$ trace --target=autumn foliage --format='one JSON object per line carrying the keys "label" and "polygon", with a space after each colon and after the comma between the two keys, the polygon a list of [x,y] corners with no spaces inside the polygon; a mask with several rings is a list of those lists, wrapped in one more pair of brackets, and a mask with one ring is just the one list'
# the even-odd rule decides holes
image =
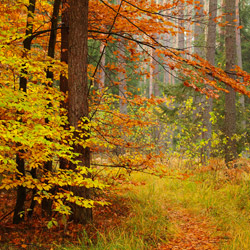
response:
{"label": "autumn foliage", "polygon": [[[51,1],[37,0],[34,14],[27,11],[28,0],[9,1],[3,0],[0,4],[0,39],[1,43],[0,56],[0,74],[1,78],[0,99],[0,128],[1,132],[0,155],[0,187],[3,192],[15,193],[16,189],[21,186],[30,191],[35,190],[33,198],[40,205],[44,199],[53,201],[53,215],[60,213],[68,218],[71,213],[71,204],[88,208],[95,206],[109,204],[106,200],[94,195],[89,200],[73,193],[71,187],[85,187],[90,190],[103,190],[113,184],[113,180],[126,181],[113,170],[123,169],[125,173],[140,171],[162,176],[166,173],[158,164],[166,151],[166,144],[158,145],[152,137],[152,133],[159,122],[156,111],[159,105],[168,106],[172,97],[145,97],[139,85],[144,77],[149,78],[148,66],[151,67],[151,49],[157,56],[157,62],[164,69],[179,77],[183,84],[211,97],[217,97],[220,90],[226,91],[224,85],[231,86],[235,91],[250,96],[248,89],[250,76],[237,66],[228,73],[220,68],[211,65],[204,59],[186,49],[181,50],[165,44],[166,36],[176,37],[181,33],[191,33],[191,31],[179,25],[175,22],[181,8],[191,5],[199,6],[194,0],[171,1],[157,4],[153,1],[141,0],[137,1],[129,0],[116,1],[100,0],[90,0],[89,5],[89,63],[88,67],[89,89],[89,118],[83,117],[79,122],[79,130],[69,125],[67,114],[67,94],[59,91],[60,77],[68,75],[67,63],[60,61],[61,30],[62,24],[57,27],[57,42],[55,46],[55,58],[49,57],[47,52],[51,24],[53,5]],[[74,145],[79,145],[83,148],[90,147],[92,155],[91,169],[80,165],[77,159],[79,155],[73,151]],[[121,82],[118,76],[121,72],[127,81],[136,82],[135,86],[127,86],[122,96],[117,93]],[[18,171],[16,160],[17,154],[25,163],[25,174]],[[27,93],[19,88],[19,78],[27,78]],[[107,78],[104,86],[100,87],[100,71],[105,71]],[[99,66],[101,58],[105,52],[109,57],[102,70]],[[23,42],[28,39],[32,39],[31,50],[24,49]],[[64,1],[59,16],[70,8],[70,4]],[[120,112],[119,105],[120,101],[127,105],[127,113]],[[32,34],[27,36],[27,22],[32,24]],[[44,166],[46,162],[52,162],[52,168],[47,170]],[[181,21],[194,24],[191,16]],[[61,159],[68,163],[64,168],[59,167]],[[46,75],[48,71],[53,72],[53,80]],[[24,215],[30,209],[26,200]],[[68,168],[70,164],[77,165],[75,169]],[[97,51],[102,44],[102,51]],[[217,18],[221,25],[225,25]]]}

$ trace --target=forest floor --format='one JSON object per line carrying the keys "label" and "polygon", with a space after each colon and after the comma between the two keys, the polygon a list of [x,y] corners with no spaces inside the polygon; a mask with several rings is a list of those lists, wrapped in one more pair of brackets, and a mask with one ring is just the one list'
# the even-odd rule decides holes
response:
{"label": "forest floor", "polygon": [[[120,198],[116,199],[110,207],[95,209],[95,219],[94,230],[89,228],[84,228],[70,223],[67,228],[60,227],[51,229],[47,229],[46,224],[46,220],[39,220],[33,219],[32,223],[28,221],[20,225],[12,225],[10,218],[6,219],[5,223],[1,223],[0,230],[0,245],[3,244],[1,249],[61,249],[61,246],[66,246],[62,249],[73,249],[72,245],[76,245],[76,249],[86,249],[78,245],[84,244],[86,246],[90,244],[92,250],[97,238],[97,231],[101,234],[107,234],[107,232],[121,226],[127,218],[136,216],[132,210],[128,207],[129,201],[128,199]],[[197,250],[214,249],[219,249],[219,243],[222,237],[216,236],[216,229],[206,217],[202,217],[195,215],[185,208],[168,206],[165,211],[168,217],[169,222],[174,228],[175,232],[170,234],[167,231],[166,235],[167,243],[157,243],[158,247],[149,246],[152,244],[145,245],[145,249],[165,250],[176,249],[193,249]],[[89,236],[87,237],[83,232],[84,230],[88,231]],[[154,218],[150,218],[149,220],[153,222]],[[82,239],[86,243],[80,242]],[[43,239],[47,239],[44,243]],[[105,249],[109,249],[107,245]],[[116,249],[111,246],[111,249]],[[116,248],[119,249],[126,249],[124,248]]]}
{"label": "forest floor", "polygon": [[179,208],[179,210],[168,208],[169,215],[170,221],[176,228],[177,233],[169,237],[169,242],[165,244],[161,244],[158,248],[158,250],[184,249],[203,250],[219,250],[220,243],[222,240],[222,238],[218,236],[214,236],[217,234],[215,226],[213,226],[207,217],[201,217],[193,214],[189,211],[187,209],[183,209]]}
{"label": "forest floor", "polygon": [[38,207],[32,220],[27,220],[19,225],[13,225],[10,212],[14,204],[14,198],[9,193],[1,191],[0,196],[0,249],[44,249],[55,250],[59,249],[70,250],[82,249],[109,250],[145,250],[150,249],[157,250],[184,249],[202,250],[209,249],[250,250],[250,244],[250,181],[249,174],[245,171],[234,170],[230,172],[219,169],[204,168],[202,171],[194,169],[188,170],[173,169],[169,177],[161,178],[140,174],[133,174],[123,183],[117,185],[114,190],[108,190],[105,196],[109,198],[111,205],[94,209],[94,223],[85,227],[71,223],[65,223],[62,218],[54,218],[59,225],[49,229],[47,228],[48,220],[37,216],[41,213]]}

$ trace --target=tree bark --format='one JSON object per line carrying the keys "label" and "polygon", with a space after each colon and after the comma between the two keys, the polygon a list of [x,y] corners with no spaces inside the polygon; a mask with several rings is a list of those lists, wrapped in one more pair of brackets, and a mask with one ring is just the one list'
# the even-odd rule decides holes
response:
{"label": "tree bark", "polygon": [[178,22],[179,31],[178,36],[178,49],[180,50],[184,50],[185,44],[185,36],[183,31],[184,25],[184,8],[183,4],[179,4],[178,9],[178,14],[179,12],[178,19],[179,17]]}
{"label": "tree bark", "polygon": [[[183,30],[184,26],[184,4],[180,2],[178,6],[178,32],[177,45],[179,50],[183,51],[185,47],[185,35]],[[178,78],[175,78],[174,81],[174,83],[178,83],[179,82]],[[174,41],[173,42],[174,44]],[[178,73],[177,74],[178,76]]]}
{"label": "tree bark", "polygon": [[[69,40],[69,11],[67,3],[67,0],[62,0],[62,20],[61,39],[61,62],[68,64],[68,58]],[[68,81],[68,77],[65,75],[60,74],[60,91],[64,93],[66,95],[69,90]],[[62,158],[60,158],[60,168],[65,170],[68,164],[68,161]],[[65,101],[61,102],[60,106],[66,110],[68,110],[68,103],[67,98]]]}
{"label": "tree bark", "polygon": [[[51,28],[49,41],[48,54],[49,57],[54,58],[55,56],[55,49],[57,33],[58,21],[58,17],[60,8],[61,0],[55,0],[54,2],[51,23]],[[42,213],[45,217],[45,215],[51,216],[52,214],[52,200],[44,199],[42,201]],[[44,165],[44,170],[45,174],[50,171],[52,171],[52,161],[46,161]],[[47,70],[46,75],[47,78],[51,80],[51,83],[49,84],[49,88],[53,86],[53,74],[54,73],[49,70]],[[49,119],[45,117],[45,122],[49,124]],[[48,105],[51,106],[51,104]]]}
{"label": "tree bark", "polygon": [[[26,192],[26,188],[22,186],[18,186],[17,191],[17,195],[16,202],[13,219],[13,224],[17,224],[24,220],[25,216],[25,208]],[[33,30],[33,15],[35,11],[35,6],[36,0],[30,0],[29,2],[26,29],[26,36],[29,36],[23,41],[24,51],[24,57],[26,53],[26,50],[30,50],[31,49],[31,45],[32,39],[30,36],[32,34]],[[22,159],[21,154],[25,152],[19,151],[16,156],[16,158],[17,170],[22,174],[20,175],[25,176],[25,162],[23,158]],[[19,85],[19,89],[25,92],[27,92],[27,78],[22,76],[20,79]],[[28,73],[24,70],[22,70],[23,75]]]}
{"label": "tree bark", "polygon": [[[228,93],[225,94],[225,135],[227,139],[227,142],[225,146],[225,161],[228,166],[231,161],[237,158],[237,152],[236,141],[233,137],[236,132],[236,94],[234,90],[229,86],[227,86]],[[236,49],[236,33],[235,24],[234,20],[236,19],[236,14],[235,10],[236,2],[235,0],[225,0],[226,20],[228,24],[227,24],[225,32],[226,34],[225,40],[226,56],[226,71],[231,78],[234,78],[235,76],[231,74],[234,66],[237,63],[236,58],[237,54]]]}
{"label": "tree bark", "polygon": [[154,77],[153,73],[154,75],[154,65],[155,67],[154,60],[154,49],[151,48],[151,50],[150,57],[151,55],[150,62],[150,70],[149,85],[149,93],[148,95],[150,99],[154,93],[154,83],[153,81]]}
{"label": "tree bark", "polygon": [[[194,37],[194,53],[198,55],[199,57],[204,58],[205,58],[205,27],[203,23],[204,21],[204,1],[202,0],[194,4],[197,8],[193,11],[195,11],[195,16]],[[194,104],[196,108],[193,113],[194,117],[194,122],[198,121],[202,121],[203,127],[205,126],[204,112],[206,100],[206,96],[199,94],[194,96]],[[205,151],[205,147],[202,147],[201,150],[200,159],[202,164],[206,163]],[[198,140],[202,140],[204,139],[204,135],[202,132],[201,136],[198,136]]]}
{"label": "tree bark", "polygon": [[[98,75],[99,81],[98,88],[101,92],[104,89],[105,85],[105,72],[104,70],[106,58],[105,52],[102,56],[99,67],[99,71],[100,70]],[[102,52],[105,46],[103,43],[101,43],[100,48],[100,54],[102,54]]]}
{"label": "tree bark", "polygon": [[[81,118],[85,118],[89,116],[88,99],[87,61],[88,51],[88,0],[69,0],[69,53],[68,70],[69,68],[68,79],[69,92],[68,101],[68,113],[70,125],[77,129],[78,129],[78,123]],[[72,219],[76,222],[84,224],[91,220],[92,220],[92,209],[82,207],[72,204],[72,210],[73,214]],[[74,151],[80,154],[77,160],[79,160],[81,165],[88,168],[90,167],[90,150],[88,147],[84,148],[78,145],[74,145]],[[71,188],[75,195],[90,199],[90,194],[89,189],[82,187]],[[77,166],[71,164],[71,168],[75,170]]]}
{"label": "tree bark", "polygon": [[[236,20],[237,18],[236,26],[236,42],[237,60],[237,65],[241,68],[243,68],[242,62],[242,58],[241,41],[241,30],[238,28],[237,27],[240,26],[240,21],[239,4],[240,4],[239,0],[236,0],[236,7],[235,5],[236,11]],[[241,94],[240,93],[239,100],[241,105],[241,109],[243,113],[243,115],[241,123],[241,128],[244,132],[246,130],[246,126],[245,109],[245,96]]]}
{"label": "tree bark", "polygon": [[199,55],[199,56],[203,58],[205,57],[204,49],[205,33],[205,28],[203,23],[204,15],[203,10],[204,12],[204,0],[200,0],[198,4],[199,9],[195,9],[195,19],[194,36],[194,53]]}
{"label": "tree bark", "polygon": [[[68,59],[69,39],[69,12],[66,2],[67,4],[67,0],[62,0],[62,10],[63,8],[62,15],[62,20],[61,39],[61,61],[66,63],[67,65],[68,63]],[[60,78],[60,91],[61,91],[66,94],[67,93],[69,89],[68,84],[68,77],[64,75],[61,75]],[[62,103],[63,108],[68,109],[68,108],[64,101],[63,105]]]}
{"label": "tree bark", "polygon": [[[209,18],[207,35],[206,48],[207,46],[206,53],[206,60],[212,65],[216,64],[215,63],[216,41],[216,22],[214,21],[217,15],[217,0],[210,0],[209,3]],[[208,141],[208,143],[203,149],[203,161],[205,164],[210,157],[211,149],[212,126],[210,112],[212,112],[213,108],[213,100],[214,99],[210,98],[206,100],[205,104],[203,117],[204,125],[207,130],[207,131],[203,132],[203,139],[207,141]]]}
{"label": "tree bark", "polygon": [[120,57],[118,60],[118,62],[120,66],[120,71],[118,72],[119,90],[119,97],[120,97],[119,101],[119,105],[120,113],[125,114],[127,114],[127,98],[126,94],[127,90],[126,73],[125,67],[126,67],[124,60],[125,52],[125,41],[126,40],[122,39],[121,40],[118,44],[118,45],[120,52]]}

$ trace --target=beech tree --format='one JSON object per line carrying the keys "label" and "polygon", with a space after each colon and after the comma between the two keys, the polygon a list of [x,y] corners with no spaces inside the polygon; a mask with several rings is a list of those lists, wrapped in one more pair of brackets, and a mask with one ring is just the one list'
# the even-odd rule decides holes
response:
{"label": "beech tree", "polygon": [[[27,20],[26,31],[26,37],[24,41],[23,40],[24,52],[24,58],[27,51],[31,49],[32,38],[31,36],[33,32],[33,15],[35,11],[35,6],[36,0],[30,0],[27,8],[28,10]],[[25,213],[25,209],[24,205],[26,198],[26,189],[24,186],[20,185],[17,189],[17,193],[16,204],[13,219],[13,224],[17,224],[23,220],[24,220]],[[21,157],[19,156],[24,152],[21,150],[17,153],[16,157],[17,169],[22,175],[23,176],[25,176],[25,160]],[[25,76],[21,76],[20,79],[19,85],[19,89],[23,91],[23,92],[27,92],[27,79]],[[25,64],[22,70],[22,72],[24,75],[28,73],[25,69]]]}
{"label": "beech tree", "polygon": [[[52,209],[76,221],[84,224],[92,219],[91,207],[96,204],[107,204],[90,195],[93,188],[103,189],[105,184],[118,179],[112,176],[114,169],[122,169],[127,173],[134,171],[146,171],[153,174],[165,175],[164,169],[155,167],[159,158],[165,157],[167,137],[157,151],[152,138],[152,128],[157,127],[158,118],[154,112],[161,115],[159,105],[165,108],[173,103],[174,96],[159,93],[160,97],[148,96],[148,91],[144,93],[137,87],[143,77],[153,80],[155,72],[150,76],[149,68],[153,54],[157,61],[157,70],[162,77],[164,70],[168,70],[171,75],[178,76],[180,85],[174,85],[181,94],[182,110],[193,111],[188,98],[192,90],[216,98],[228,85],[233,90],[250,96],[247,88],[250,76],[238,67],[231,72],[234,62],[229,53],[231,46],[228,39],[227,51],[228,63],[226,72],[200,56],[193,53],[183,45],[188,30],[195,18],[185,16],[186,7],[194,6],[194,1],[145,1],[123,0],[119,1],[97,0],[62,0],[62,24],[51,27],[50,15],[45,15],[43,10],[48,8],[48,13],[52,13],[52,3],[48,1],[36,0],[36,12],[25,10],[25,1],[17,1],[19,8],[5,0],[3,7],[7,14],[1,17],[0,22],[3,27],[0,31],[3,44],[0,51],[1,61],[0,116],[1,139],[0,172],[2,176],[1,188],[8,190],[36,190],[34,199],[39,204],[46,199],[53,201]],[[100,55],[100,43],[108,50],[104,67],[105,72],[105,85],[99,90],[92,86],[98,66],[98,59],[93,60],[94,43]],[[50,32],[61,28],[61,50],[56,42],[54,60],[53,53],[47,54]],[[126,113],[120,106],[119,86],[126,94]],[[28,207],[23,198],[16,214],[20,223],[21,214]],[[16,79],[24,79],[26,83],[20,88],[27,87],[27,93],[16,89]],[[47,72],[51,72],[55,81],[60,81],[60,91],[48,78]],[[24,49],[24,42],[35,39],[34,47]],[[123,155],[117,155],[112,152],[118,147],[125,149]],[[118,78],[119,72],[126,73],[126,89],[123,85],[123,77]],[[233,22],[230,18],[227,34],[232,33]],[[18,11],[21,21],[7,9]],[[104,169],[108,174],[103,177],[96,167]],[[28,26],[34,26],[32,33],[24,34]],[[196,129],[193,123],[183,131],[189,133],[191,129]],[[173,43],[162,41],[162,37],[172,38]],[[90,151],[101,157],[94,157],[90,160]],[[164,123],[160,130],[165,129],[163,136],[168,132]],[[235,132],[230,128],[229,141]],[[13,162],[13,155],[19,156],[17,162]],[[124,63],[117,64],[119,55]],[[11,29],[5,24],[12,20]],[[177,41],[178,36],[180,48],[176,48]],[[32,175],[35,169],[38,176]],[[124,48],[115,48],[118,44]],[[235,122],[231,119],[228,124]],[[92,60],[88,62],[88,55]],[[129,61],[133,66],[129,68]],[[60,166],[56,165],[60,159]],[[131,84],[133,76],[135,81]],[[158,95],[159,89],[154,93]]]}

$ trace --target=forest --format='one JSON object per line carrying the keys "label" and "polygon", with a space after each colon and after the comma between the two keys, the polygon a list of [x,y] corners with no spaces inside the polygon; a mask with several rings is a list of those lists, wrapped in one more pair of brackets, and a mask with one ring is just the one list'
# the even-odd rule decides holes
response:
{"label": "forest", "polygon": [[250,0],[34,0],[0,0],[0,7],[0,224],[0,249],[48,249],[52,250],[95,249],[128,250],[159,249],[225,249],[250,250],[250,62]]}

